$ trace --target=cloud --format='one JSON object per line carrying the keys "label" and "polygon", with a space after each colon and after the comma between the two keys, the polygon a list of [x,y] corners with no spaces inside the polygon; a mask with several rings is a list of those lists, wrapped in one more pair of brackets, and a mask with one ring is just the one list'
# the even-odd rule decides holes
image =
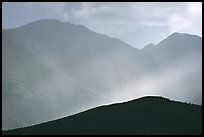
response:
{"label": "cloud", "polygon": [[64,16],[68,17],[67,16],[64,12],[65,11],[65,7],[66,3],[64,2],[27,2],[25,3],[24,3],[27,8],[27,10],[28,10],[34,14],[40,14],[37,16],[41,16],[43,18],[53,18],[62,20]]}
{"label": "cloud", "polygon": [[[123,38],[127,35],[138,35],[134,33],[139,33],[140,28],[144,27],[151,28],[158,28],[158,32],[154,35],[163,35],[167,36],[174,32],[181,32],[195,34],[201,36],[202,20],[202,3],[188,3],[169,2],[165,3],[159,2],[134,2],[136,3],[129,2],[117,3],[111,2],[105,3],[107,2],[101,2],[93,3],[95,2],[88,3],[86,2],[81,4],[80,8],[76,9],[72,12],[72,15],[77,22],[86,26],[90,29],[100,33],[104,33],[110,35],[108,36],[116,37],[120,38],[128,43],[131,43],[131,45],[135,45],[132,39]],[[148,33],[152,33],[150,29]]]}
{"label": "cloud", "polygon": [[[186,2],[188,3],[180,4],[180,12],[174,12],[169,15],[169,20],[168,24],[169,32],[171,33],[176,31],[179,32],[194,33],[201,36],[202,20],[202,3],[196,2],[192,2],[194,3]],[[200,31],[198,30],[195,33],[195,28],[196,30],[197,28],[201,30]]]}
{"label": "cloud", "polygon": [[189,20],[186,18],[182,16],[177,14],[173,14],[170,18],[169,23],[169,29],[170,33],[176,32],[176,31],[178,32],[186,28],[191,26],[193,23]]}
{"label": "cloud", "polygon": [[[136,47],[143,47],[150,42],[157,43],[162,40],[163,36],[167,36],[176,31],[177,32],[188,33],[202,36],[202,2],[121,2],[123,3],[117,2],[27,2],[25,3],[7,3],[7,5],[14,5],[18,8],[13,7],[7,8],[6,9],[3,3],[3,11],[6,11],[7,11],[7,15],[3,12],[3,16],[7,20],[3,19],[3,24],[7,24],[6,20],[12,24],[11,22],[16,22],[16,24],[20,22],[24,22],[23,25],[30,22],[40,19],[46,18],[57,19],[63,21],[67,21],[76,24],[81,24],[96,32],[106,34],[110,36],[119,38],[127,43]],[[22,20],[16,21],[17,15],[19,19],[21,16]],[[144,35],[140,34],[143,33]]]}
{"label": "cloud", "polygon": [[45,12],[49,14],[60,13],[64,10],[65,4],[65,2],[57,2],[59,3],[53,2],[26,2],[25,5],[31,9],[33,10],[37,10],[35,11],[39,10],[43,12]]}

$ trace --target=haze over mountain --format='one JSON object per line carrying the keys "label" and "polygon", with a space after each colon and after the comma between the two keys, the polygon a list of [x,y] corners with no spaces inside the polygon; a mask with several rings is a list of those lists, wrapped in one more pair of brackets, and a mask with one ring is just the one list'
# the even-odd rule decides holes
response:
{"label": "haze over mountain", "polygon": [[29,127],[12,130],[3,132],[3,134],[18,135],[71,135],[75,135],[85,134],[89,135],[100,134],[106,134],[119,135],[123,134],[134,135],[177,135],[177,134],[184,135],[202,135],[202,106],[195,105],[179,102],[172,101],[166,98],[160,97],[149,97],[144,97],[123,103],[97,107],[71,116],[56,120],[44,123]]}
{"label": "haze over mountain", "polygon": [[34,22],[24,26],[14,29],[2,30],[2,113],[2,125],[3,129],[9,129],[36,124],[66,116],[92,108],[100,105],[125,101],[147,95],[160,95],[172,98],[172,99],[201,104],[202,87],[201,83],[202,79],[201,62],[201,48],[202,38],[190,35],[175,33],[165,39],[158,44],[141,50],[134,48],[120,40],[96,33],[81,25],[74,25],[67,22],[62,22],[55,20],[46,20],[48,19]]}
{"label": "haze over mountain", "polygon": [[[148,45],[142,49],[152,55],[153,55],[156,61],[159,65],[159,74],[156,74],[156,76],[159,82],[166,80],[164,84],[161,84],[165,87],[163,87],[164,91],[168,91],[168,97],[171,97],[175,99],[179,99],[180,100],[182,98],[191,102],[198,104],[202,104],[202,38],[198,36],[194,35],[177,33],[174,33],[156,45]],[[173,92],[171,96],[171,92],[174,91],[178,91],[177,94],[177,98]],[[158,79],[158,77],[163,77],[160,79],[161,78]]]}

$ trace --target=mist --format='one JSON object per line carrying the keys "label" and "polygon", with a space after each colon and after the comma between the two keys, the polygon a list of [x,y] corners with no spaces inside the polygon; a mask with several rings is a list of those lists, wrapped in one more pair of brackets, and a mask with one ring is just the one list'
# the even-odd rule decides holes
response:
{"label": "mist", "polygon": [[[126,85],[124,85],[122,89],[116,87],[112,92],[111,97],[114,98],[114,103],[116,103],[126,101],[145,96],[162,96],[173,100],[190,103],[202,105],[202,69],[201,71],[202,58],[200,57],[201,60],[198,60],[197,55],[188,55],[181,59],[165,66],[162,66],[162,69],[152,74],[147,75],[139,79],[132,80],[127,82]],[[119,95],[117,91],[121,91]]]}
{"label": "mist", "polygon": [[9,129],[28,126],[75,114],[98,106],[131,100],[144,96],[151,95],[163,96],[169,99],[198,104],[202,104],[202,57],[202,53],[201,46],[202,38],[183,34],[175,34],[168,37],[159,44],[145,50],[140,50],[133,47],[118,39],[114,38],[91,31],[85,27],[55,20],[40,20],[16,29],[2,30],[2,129]]}

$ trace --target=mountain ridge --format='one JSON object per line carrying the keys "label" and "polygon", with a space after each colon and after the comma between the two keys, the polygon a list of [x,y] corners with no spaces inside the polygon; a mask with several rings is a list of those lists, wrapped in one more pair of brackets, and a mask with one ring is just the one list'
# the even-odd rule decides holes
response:
{"label": "mountain ridge", "polygon": [[[14,128],[38,123],[65,116],[103,104],[108,104],[114,102],[118,102],[131,99],[146,94],[155,94],[165,96],[179,100],[184,100],[194,102],[201,102],[200,99],[200,82],[200,70],[198,71],[200,64],[200,50],[194,48],[193,59],[189,60],[182,58],[187,65],[181,69],[177,66],[180,63],[162,67],[163,65],[158,61],[156,57],[142,50],[137,49],[125,43],[118,39],[109,37],[106,35],[92,32],[82,26],[78,26],[70,23],[64,23],[57,21],[44,20],[18,29],[6,30],[2,30],[2,101],[2,110],[3,128]],[[175,81],[180,84],[168,86],[163,89],[157,89],[159,83],[166,82],[171,84],[171,76],[166,75],[165,70],[174,70],[167,73],[177,74],[180,79],[184,72],[191,75],[187,75],[181,80]],[[161,54],[160,58],[162,59],[168,55],[173,63],[179,59],[169,54]],[[186,50],[183,46],[182,54],[187,55],[192,55],[191,50]],[[178,47],[184,41],[178,41]],[[165,51],[171,51],[160,49],[161,53]],[[170,62],[164,60],[165,64]],[[190,79],[187,83],[185,79]],[[172,48],[173,46],[167,46]]]}
{"label": "mountain ridge", "polygon": [[88,30],[88,32],[89,32],[101,35],[102,36],[114,39],[123,43],[133,48],[138,49],[134,47],[123,41],[118,38],[109,36],[109,35],[101,33],[96,32],[90,29],[85,26],[80,24],[76,24],[65,21],[61,21],[56,19],[40,19],[42,20],[37,20],[21,26],[20,27],[5,29],[2,28],[3,31],[9,31],[18,29],[22,29],[27,28],[33,25],[49,24],[52,23],[50,24],[57,25],[55,24],[61,25],[70,26],[70,25],[75,27],[75,28],[84,30]]}

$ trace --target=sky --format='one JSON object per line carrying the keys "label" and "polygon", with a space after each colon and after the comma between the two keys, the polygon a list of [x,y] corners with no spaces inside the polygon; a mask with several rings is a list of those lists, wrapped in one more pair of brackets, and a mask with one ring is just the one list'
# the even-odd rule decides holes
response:
{"label": "sky", "polygon": [[3,2],[2,7],[2,29],[14,28],[19,27],[37,20],[44,19],[57,19],[64,22],[69,22],[75,24],[80,24],[85,26],[91,30],[101,34],[105,34],[111,37],[118,38],[130,45],[136,48],[140,49],[150,43],[156,44],[174,32],[187,33],[202,36],[202,2]]}

